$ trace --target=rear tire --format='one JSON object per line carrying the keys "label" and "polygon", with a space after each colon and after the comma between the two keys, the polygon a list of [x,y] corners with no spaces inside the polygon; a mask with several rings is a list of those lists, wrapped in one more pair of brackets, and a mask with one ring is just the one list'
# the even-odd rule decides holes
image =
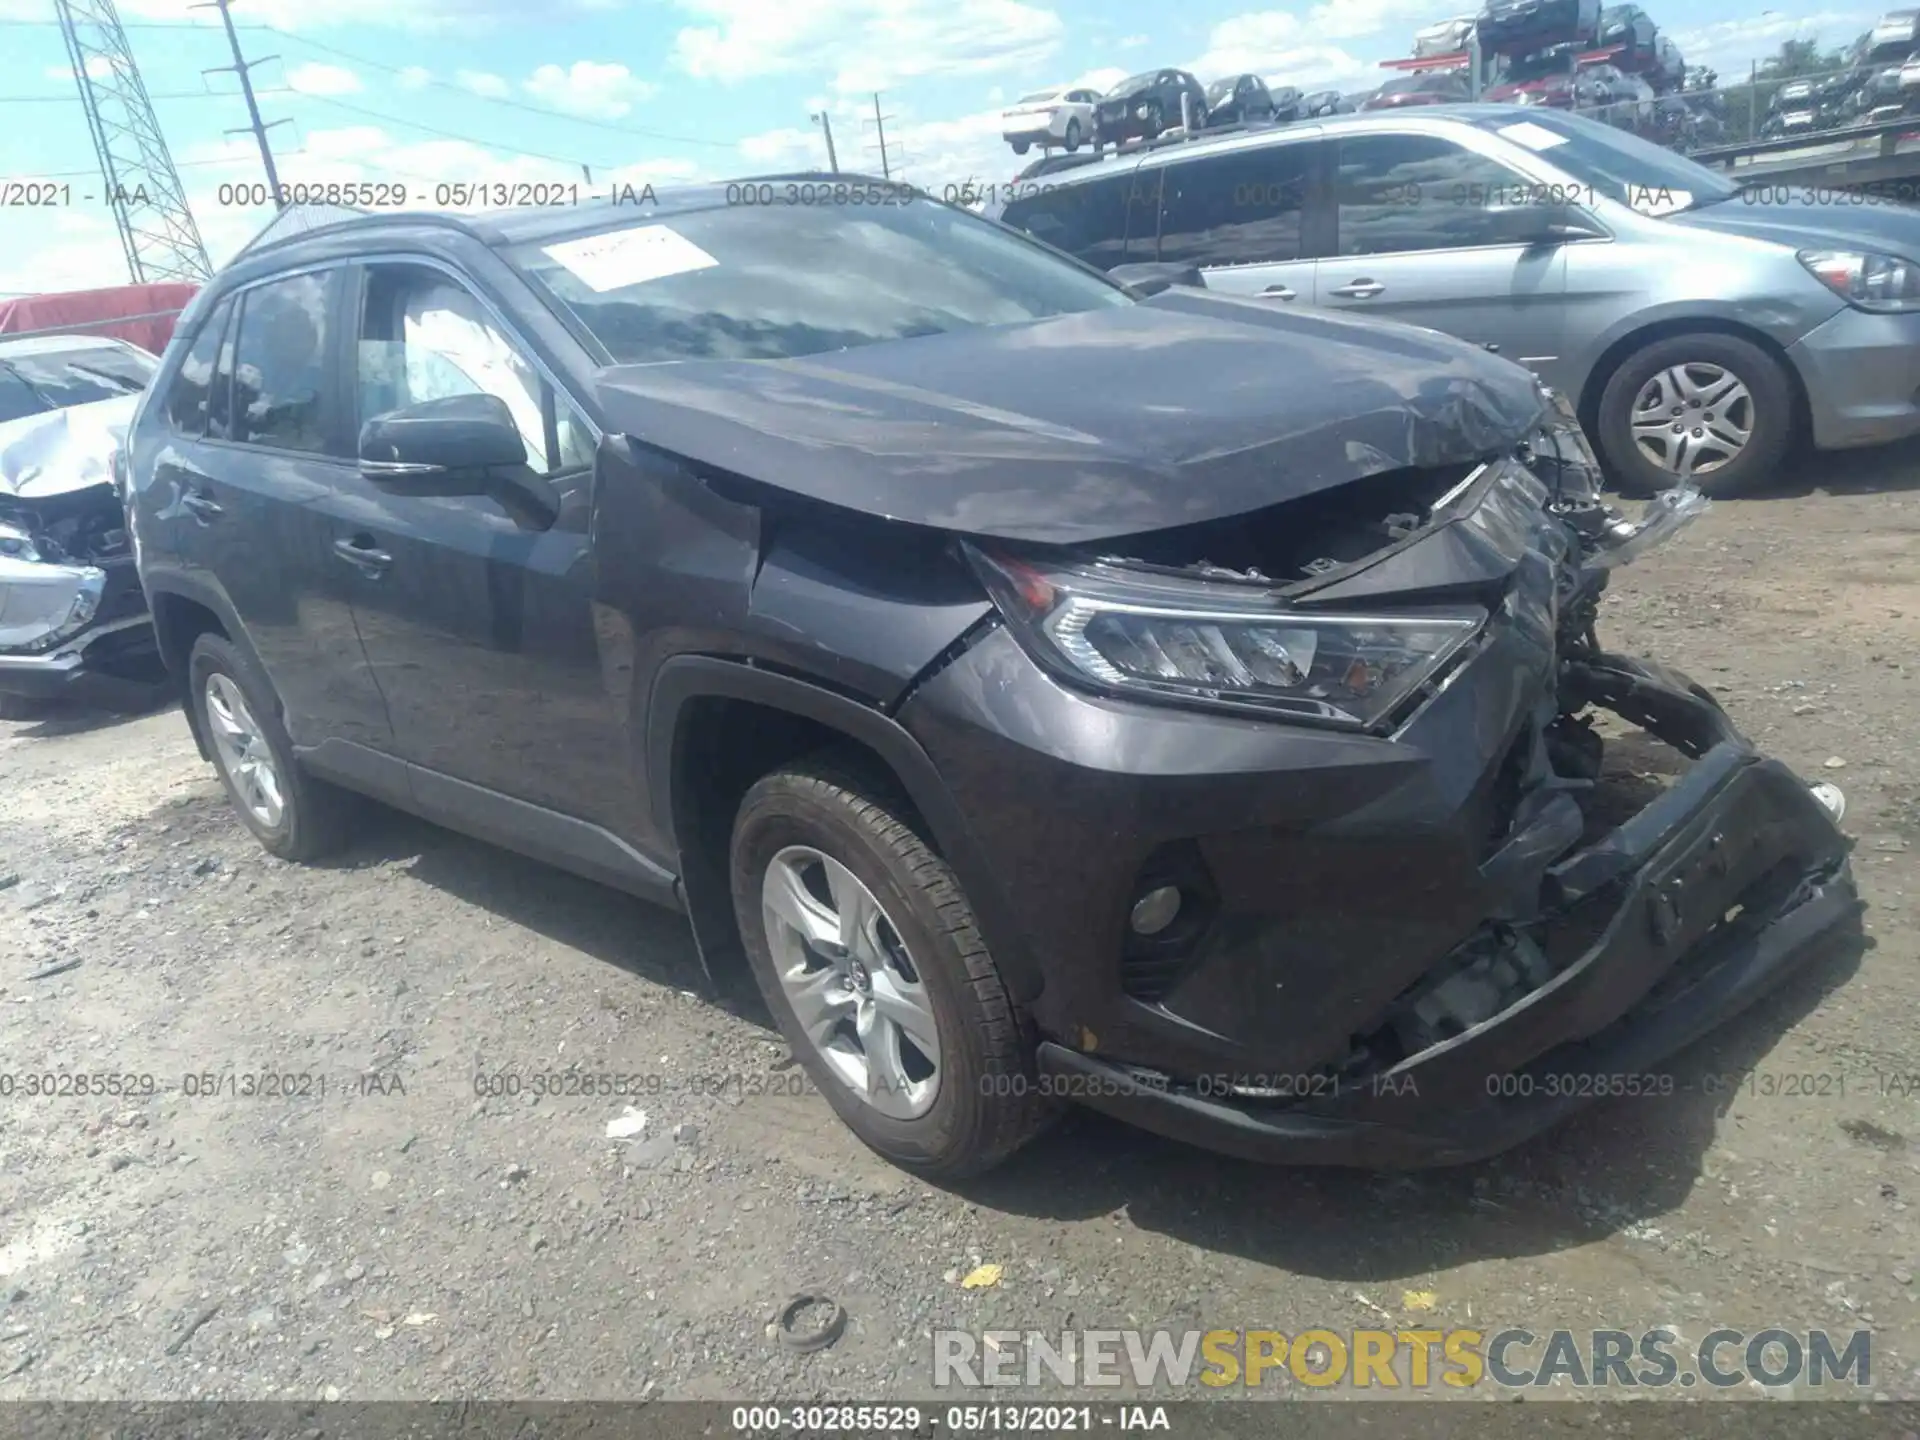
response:
{"label": "rear tire", "polygon": [[1779,363],[1752,342],[1722,333],[1701,332],[1658,339],[1628,356],[1608,379],[1598,406],[1597,443],[1602,458],[1619,489],[1633,495],[1669,489],[1689,477],[1711,496],[1722,497],[1753,491],[1775,478],[1793,445],[1795,425],[1793,388]]}
{"label": "rear tire", "polygon": [[341,847],[348,834],[356,797],[305,773],[295,760],[272,685],[250,658],[223,636],[208,632],[197,637],[189,657],[189,700],[236,814],[268,852],[292,862],[317,859]]}
{"label": "rear tire", "polygon": [[1031,147],[1030,142],[1026,141],[1016,141],[1011,143],[1011,147],[1016,155],[1024,155],[1028,153]]}
{"label": "rear tire", "polygon": [[1080,123],[1077,118],[1070,118],[1064,134],[1064,149],[1070,154],[1077,151],[1082,140]]}
{"label": "rear tire", "polygon": [[[749,789],[736,816],[730,852],[735,913],[756,983],[793,1051],[835,1111],[863,1142],[893,1163],[924,1175],[952,1177],[978,1173],[1000,1163],[1044,1128],[1055,1111],[1038,1093],[1033,1028],[1002,980],[954,872],[902,817],[909,809],[890,789],[823,756],[770,773]],[[893,1014],[911,1017],[904,1027],[889,1029]],[[846,915],[865,916],[864,922],[841,926]]]}

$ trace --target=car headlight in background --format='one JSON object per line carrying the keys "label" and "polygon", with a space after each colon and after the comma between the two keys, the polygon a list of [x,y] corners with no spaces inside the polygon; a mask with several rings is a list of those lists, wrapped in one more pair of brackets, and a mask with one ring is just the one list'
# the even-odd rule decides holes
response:
{"label": "car headlight in background", "polygon": [[30,532],[10,522],[0,521],[0,556],[28,562],[37,562],[43,559]]}
{"label": "car headlight in background", "polygon": [[1396,709],[1470,643],[1488,617],[1476,606],[1364,615],[1309,612],[1290,607],[1258,584],[1205,580],[1102,561],[1048,561],[989,552],[969,544],[964,548],[996,604],[1039,661],[1069,678],[1120,694],[1244,710],[1352,729],[1371,727]]}
{"label": "car headlight in background", "polygon": [[1807,250],[1798,253],[1798,259],[1811,273],[1848,302],[1864,309],[1893,312],[1920,309],[1920,266],[1911,260],[1876,252],[1823,251]]}

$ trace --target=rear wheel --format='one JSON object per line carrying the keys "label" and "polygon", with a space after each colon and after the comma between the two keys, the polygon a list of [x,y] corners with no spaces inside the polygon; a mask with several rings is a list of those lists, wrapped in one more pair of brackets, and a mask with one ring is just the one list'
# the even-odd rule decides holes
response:
{"label": "rear wheel", "polygon": [[1629,356],[1610,377],[1599,401],[1597,438],[1603,459],[1623,490],[1643,494],[1691,481],[1710,494],[1724,497],[1753,489],[1774,478],[1790,450],[1794,425],[1793,391],[1779,363],[1753,343],[1731,335],[1698,333],[1660,339]]}
{"label": "rear wheel", "polygon": [[882,786],[822,758],[777,771],[754,784],[742,802],[733,831],[731,866],[736,915],[758,986],[793,1051],[840,1117],[865,1143],[896,1164],[922,1173],[952,1176],[980,1172],[998,1163],[1036,1134],[1053,1112],[1036,1093],[1033,1032],[989,955],[957,877],[902,817],[906,807]]}
{"label": "rear wheel", "polygon": [[1164,117],[1158,102],[1149,102],[1145,108],[1145,113],[1140,123],[1145,139],[1156,139],[1165,128]]}
{"label": "rear wheel", "polygon": [[270,853],[288,860],[312,860],[338,848],[347,835],[353,802],[352,796],[305,773],[295,760],[270,681],[247,656],[223,636],[207,632],[196,639],[189,660],[190,699],[228,796],[240,819]]}
{"label": "rear wheel", "polygon": [[1073,153],[1079,148],[1082,138],[1080,123],[1077,118],[1070,118],[1065,129],[1064,146],[1068,153]]}
{"label": "rear wheel", "polygon": [[1024,155],[1029,152],[1031,147],[1029,141],[1015,141],[1011,143],[1011,147],[1016,155]]}

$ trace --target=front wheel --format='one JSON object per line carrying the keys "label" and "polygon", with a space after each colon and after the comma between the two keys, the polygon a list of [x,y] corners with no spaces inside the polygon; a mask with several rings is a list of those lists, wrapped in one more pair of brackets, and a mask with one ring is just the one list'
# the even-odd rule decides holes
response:
{"label": "front wheel", "polygon": [[1011,143],[1011,147],[1016,155],[1024,155],[1028,153],[1031,147],[1030,142],[1026,141],[1015,141]]}
{"label": "front wheel", "polygon": [[1649,493],[1690,481],[1712,496],[1730,496],[1762,486],[1778,473],[1793,440],[1794,408],[1791,384],[1779,363],[1753,343],[1734,336],[1706,332],[1659,339],[1629,356],[1610,377],[1599,400],[1597,439],[1601,455],[1617,484],[1628,493]]}
{"label": "front wheel", "polygon": [[1082,139],[1080,123],[1077,118],[1070,118],[1065,130],[1064,141],[1064,147],[1069,154],[1078,150]]}
{"label": "front wheel", "polygon": [[1165,128],[1163,113],[1157,102],[1152,102],[1145,107],[1146,111],[1140,122],[1144,138],[1151,140],[1157,138]]}
{"label": "front wheel", "polygon": [[1053,1112],[1038,1093],[1032,1030],[985,946],[958,878],[901,817],[906,808],[886,788],[823,759],[775,771],[750,788],[736,817],[730,853],[735,912],[758,987],[792,1049],[839,1116],[867,1145],[898,1165],[929,1175],[958,1176],[990,1169],[1034,1136]]}

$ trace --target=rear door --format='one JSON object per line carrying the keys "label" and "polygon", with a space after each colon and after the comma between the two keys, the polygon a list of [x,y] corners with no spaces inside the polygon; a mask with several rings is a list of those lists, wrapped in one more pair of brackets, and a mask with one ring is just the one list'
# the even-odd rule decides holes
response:
{"label": "rear door", "polygon": [[1161,167],[1160,260],[1200,266],[1209,289],[1285,302],[1312,303],[1316,270],[1306,228],[1315,146],[1310,137],[1169,161]]}
{"label": "rear door", "polygon": [[1321,306],[1391,319],[1442,331],[1538,370],[1552,365],[1563,349],[1566,245],[1511,242],[1543,195],[1542,188],[1502,162],[1442,134],[1369,130],[1334,138],[1329,203],[1333,221],[1331,253],[1316,266],[1315,301]]}
{"label": "rear door", "polygon": [[265,279],[221,302],[198,333],[165,400],[167,430],[145,498],[167,565],[225,597],[282,702],[287,733],[303,749],[333,737],[382,749],[391,742],[385,711],[360,649],[350,608],[326,553],[315,507],[324,508],[351,467],[342,402],[335,306],[343,271],[321,268]]}
{"label": "rear door", "polygon": [[[1004,222],[1105,271],[1129,259],[1128,231],[1132,197],[1134,167],[1130,166],[1091,180],[1032,181],[1014,187],[1015,198],[1006,205],[1000,218]],[[1150,258],[1150,249],[1144,253],[1136,250],[1131,259]],[[1151,245],[1151,222],[1149,217],[1147,242]]]}

